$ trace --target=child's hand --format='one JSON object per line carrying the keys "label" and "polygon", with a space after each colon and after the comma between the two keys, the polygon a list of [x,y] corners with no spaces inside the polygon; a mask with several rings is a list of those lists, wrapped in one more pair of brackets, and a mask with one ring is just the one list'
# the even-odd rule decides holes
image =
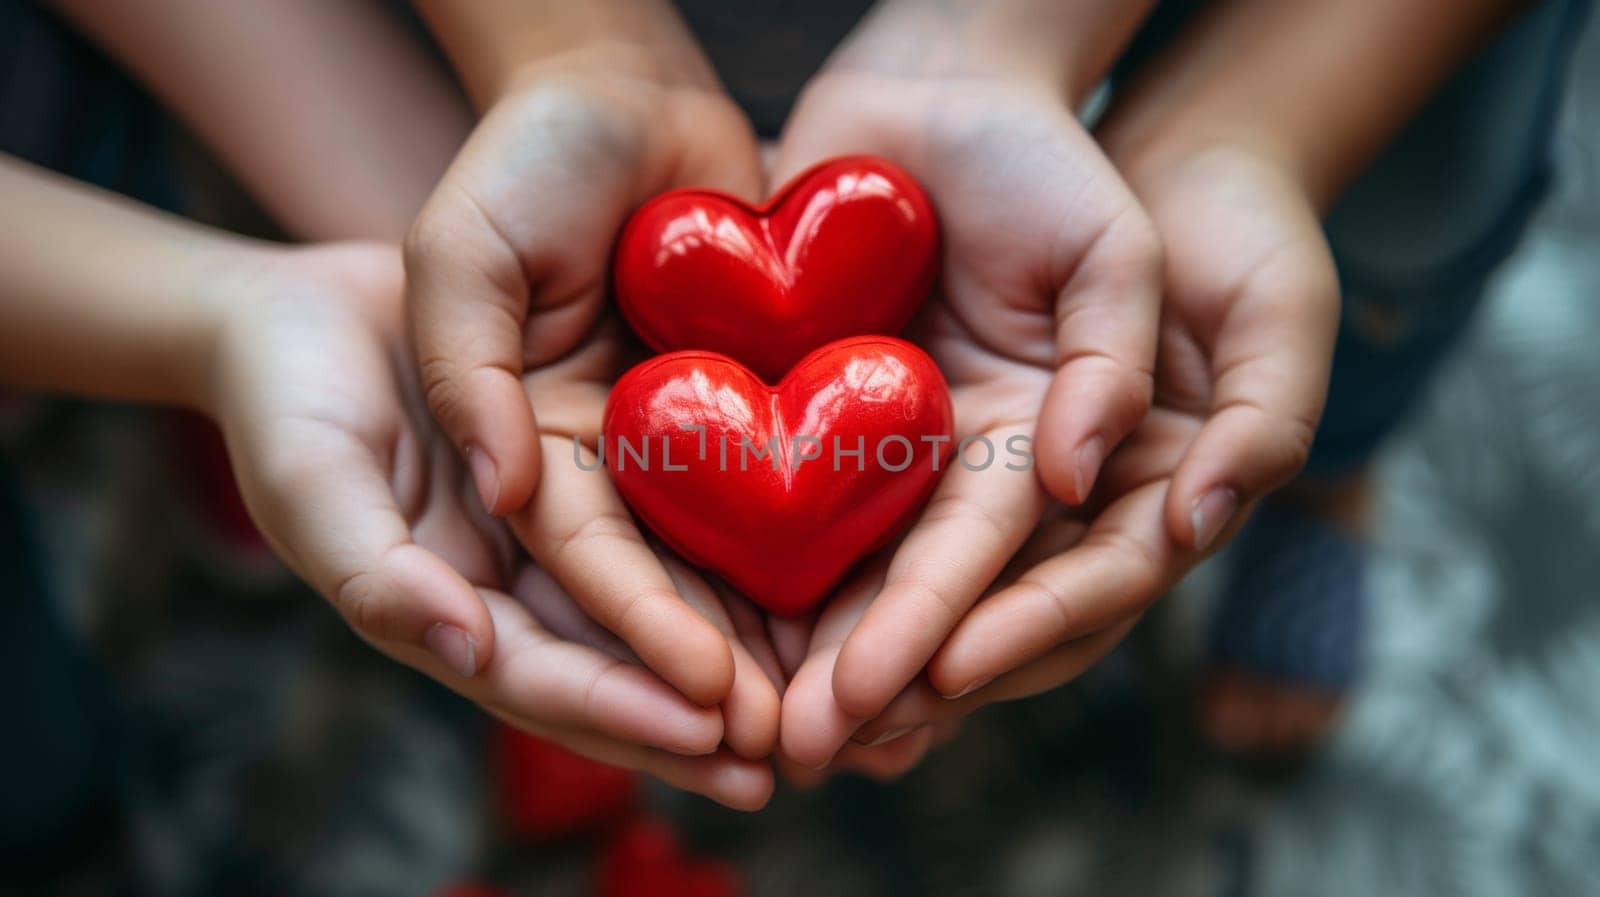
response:
{"label": "child's hand", "polygon": [[[738,808],[763,804],[772,787],[770,769],[718,749],[723,741],[756,755],[773,741],[777,695],[749,654],[738,648],[739,676],[725,708],[698,706],[644,668],[569,638],[505,593],[514,581],[537,581],[537,573],[517,572],[513,539],[482,510],[456,451],[432,426],[403,339],[399,254],[380,247],[338,246],[260,254],[259,264],[216,280],[221,315],[211,405],[224,430],[244,496],[263,534],[290,565],[334,604],[358,634],[388,654],[433,676],[503,719],[607,762],[640,769]],[[689,610],[722,652],[734,629],[716,596],[691,584],[681,591],[700,611]],[[579,474],[604,481],[602,471]],[[565,628],[582,615],[567,614]]]}
{"label": "child's hand", "polygon": [[[1248,151],[1212,149],[1184,157],[1126,161],[1125,172],[1160,229],[1167,252],[1166,321],[1157,368],[1155,409],[1109,460],[1085,521],[1062,519],[1041,527],[993,593],[967,614],[929,665],[928,678],[911,683],[876,719],[864,724],[846,715],[793,717],[808,706],[785,699],[784,747],[810,759],[854,738],[839,758],[841,762],[890,747],[860,748],[895,733],[929,732],[994,701],[1011,700],[1059,686],[1079,675],[1119,642],[1148,605],[1240,525],[1251,501],[1297,472],[1306,458],[1328,376],[1337,316],[1337,282],[1316,214],[1303,188],[1277,165]],[[811,652],[826,657],[867,611],[871,588],[845,593],[819,621]],[[954,700],[942,696],[954,683],[989,683]],[[899,769],[909,768],[928,746],[923,736],[921,750],[899,758]],[[1210,497],[1217,482],[1241,489],[1220,499]],[[790,692],[806,687],[798,677]]]}
{"label": "child's hand", "polygon": [[[516,513],[516,530],[534,557],[585,610],[690,699],[705,706],[724,699],[735,677],[734,663],[722,636],[686,605],[604,474],[578,469],[571,437],[596,435],[606,389],[628,362],[622,329],[603,317],[611,243],[631,208],[657,193],[684,184],[711,185],[754,198],[762,192],[762,175],[753,134],[732,103],[706,77],[686,75],[633,51],[604,46],[549,56],[521,70],[502,92],[424,209],[407,243],[411,319],[426,404],[469,463],[483,504],[496,514]],[[531,393],[540,419],[537,428],[528,400]]]}
{"label": "child's hand", "polygon": [[[889,74],[882,58],[857,63],[848,45],[829,69],[808,88],[780,143],[775,181],[827,156],[856,152],[878,153],[901,163],[924,184],[938,209],[944,240],[944,270],[939,293],[907,333],[938,361],[951,383],[959,437],[986,437],[996,457],[981,473],[952,461],[923,516],[894,552],[883,585],[856,626],[837,627],[849,601],[825,609],[817,631],[835,630],[836,639],[813,639],[812,653],[784,696],[783,750],[802,765],[826,762],[860,722],[878,716],[919,674],[1032,533],[1052,497],[1081,504],[1101,478],[1101,464],[1144,417],[1150,402],[1160,298],[1160,248],[1152,225],[1115,170],[1073,116],[1060,90],[1022,78]],[[1062,620],[1082,620],[1079,596],[1059,588],[1055,566],[1029,575],[1031,594],[1061,596]],[[1094,553],[1103,582],[1134,583],[1144,559]],[[954,695],[982,682],[969,666],[936,664],[930,672],[940,690]],[[1032,448],[1039,470],[1007,469],[1011,444]],[[986,454],[979,444],[968,460],[981,466]]]}

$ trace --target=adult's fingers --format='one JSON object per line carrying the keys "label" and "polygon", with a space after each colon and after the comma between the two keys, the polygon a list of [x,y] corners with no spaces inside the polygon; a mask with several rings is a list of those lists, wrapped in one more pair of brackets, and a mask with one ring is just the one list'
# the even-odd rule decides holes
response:
{"label": "adult's fingers", "polygon": [[1139,615],[1192,561],[1168,536],[1162,514],[1169,481],[1160,478],[1134,490],[1107,506],[1095,519],[1079,545],[1041,563],[975,607],[959,625],[928,666],[928,679],[941,694],[956,696],[971,693],[1000,676],[1049,653],[1056,646],[1122,623]]}
{"label": "adult's fingers", "polygon": [[727,698],[735,680],[735,661],[727,637],[682,598],[663,564],[642,536],[593,454],[582,448],[580,458],[589,470],[580,469],[569,454],[575,449],[560,437],[545,436],[543,484],[534,501],[511,519],[512,527],[537,563],[552,575],[589,616],[622,639],[646,665],[696,703],[709,707]]}
{"label": "adult's fingers", "polygon": [[[919,674],[957,624],[995,580],[1035,528],[1047,501],[1032,473],[1007,468],[992,456],[982,471],[967,468],[955,456],[923,513],[893,554],[883,588],[845,640],[832,674],[832,689],[840,707],[854,718],[875,718]],[[1017,426],[984,434],[993,445],[1005,445],[1012,436],[1028,435],[1032,427]]]}
{"label": "adult's fingers", "polygon": [[1289,244],[1268,256],[1242,284],[1212,348],[1213,396],[1209,417],[1176,470],[1165,510],[1170,533],[1183,544],[1198,551],[1210,550],[1244,506],[1289,481],[1307,461],[1326,393],[1338,318],[1338,290],[1332,263],[1319,239]]}
{"label": "adult's fingers", "polygon": [[[1039,477],[1054,497],[1076,505],[1087,500],[1107,455],[1144,419],[1153,397],[1153,372],[1160,319],[1163,254],[1155,228],[1129,194],[1120,210],[1114,213],[1073,265],[1055,300],[1055,374],[1040,411],[1035,448],[1038,455]],[[1116,195],[1127,192],[1118,185]]]}
{"label": "adult's fingers", "polygon": [[356,632],[387,653],[430,659],[430,665],[458,677],[475,677],[495,653],[495,632],[490,615],[473,586],[440,557],[414,543],[410,527],[398,507],[392,487],[373,451],[351,434],[315,420],[301,419],[282,424],[267,440],[230,439],[245,455],[237,460],[247,500],[268,537],[295,570],[330,601]]}
{"label": "adult's fingers", "polygon": [[847,583],[830,601],[818,618],[809,638],[806,656],[790,680],[782,700],[779,743],[782,754],[801,766],[816,769],[826,766],[864,719],[850,714],[840,706],[834,695],[833,676],[842,644],[880,590],[889,562],[881,557]]}

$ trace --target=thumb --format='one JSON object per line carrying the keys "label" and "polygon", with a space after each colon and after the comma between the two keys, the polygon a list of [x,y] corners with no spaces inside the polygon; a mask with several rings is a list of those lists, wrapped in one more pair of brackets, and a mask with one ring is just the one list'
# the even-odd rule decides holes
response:
{"label": "thumb", "polygon": [[1176,468],[1165,511],[1169,531],[1179,543],[1202,552],[1214,548],[1220,535],[1234,528],[1239,510],[1293,478],[1306,464],[1325,398],[1338,319],[1338,288],[1331,262],[1324,253],[1309,258],[1303,253],[1284,251],[1252,277],[1236,300],[1213,350],[1211,368],[1218,373],[1209,417]]}
{"label": "thumb", "polygon": [[475,588],[441,557],[414,543],[391,488],[371,451],[350,435],[322,431],[297,441],[301,450],[274,462],[245,458],[239,469],[258,473],[240,478],[249,504],[264,533],[295,571],[330,601],[356,633],[385,652],[442,679],[474,676],[487,665],[494,649],[494,629],[489,612]]}

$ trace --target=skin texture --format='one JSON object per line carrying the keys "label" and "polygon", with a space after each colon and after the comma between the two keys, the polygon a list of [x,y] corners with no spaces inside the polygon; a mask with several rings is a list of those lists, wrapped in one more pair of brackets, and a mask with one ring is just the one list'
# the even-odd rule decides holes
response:
{"label": "skin texture", "polygon": [[[1236,530],[1256,498],[1289,480],[1303,466],[1321,409],[1337,321],[1338,285],[1317,215],[1446,75],[1517,5],[1489,0],[1444,12],[1429,3],[1283,5],[1259,0],[1236,0],[1218,6],[1120,98],[1099,137],[1154,223],[1165,251],[1163,313],[1152,411],[1107,462],[1095,495],[1081,513],[1076,545],[994,592],[963,618],[918,679],[870,723],[839,712],[807,714],[808,738],[790,751],[816,761],[851,736],[863,743],[949,724],[985,704],[1058,686],[1078,675],[1119,641],[1151,601]],[[871,620],[863,601],[840,601],[818,625],[812,649],[836,640],[852,615]],[[790,748],[790,714],[800,705],[798,679],[785,697],[784,748]],[[842,706],[849,692],[841,659],[834,682]],[[1371,48],[1370,55],[1343,52],[1351,43]],[[988,682],[956,699],[942,697]]]}
{"label": "skin texture", "polygon": [[195,133],[285,231],[301,239],[400,239],[471,127],[470,108],[444,71],[380,4],[364,0],[288,0],[268,5],[241,0],[52,0],[52,5],[132,73]]}
{"label": "skin texture", "polygon": [[[590,756],[652,773],[676,785],[747,810],[763,804],[772,787],[771,767],[739,756],[766,757],[776,738],[777,696],[759,662],[740,646],[731,653],[738,675],[721,707],[699,707],[575,617],[563,590],[527,568],[504,525],[483,513],[458,456],[428,418],[404,338],[401,261],[395,248],[355,243],[291,250],[212,233],[14,162],[0,162],[0,195],[19,216],[7,218],[0,292],[0,375],[6,384],[114,398],[183,403],[210,415],[220,424],[252,519],[285,563],[329,600],[358,635],[389,655],[428,674],[503,719]],[[721,644],[739,641],[727,600],[679,564],[671,565],[674,589]],[[435,633],[441,624],[471,635],[485,650],[439,652]]]}
{"label": "skin texture", "polygon": [[578,468],[571,456],[574,435],[595,446],[607,387],[626,367],[634,348],[605,305],[611,243],[630,210],[652,196],[677,186],[706,184],[753,200],[765,191],[754,135],[700,57],[670,9],[646,3],[628,17],[612,16],[605,4],[527,4],[518,6],[435,3],[423,7],[487,113],[420,214],[406,242],[409,305],[418,366],[428,407],[467,461],[485,508],[510,518],[528,552],[591,616],[692,701],[709,706],[730,694],[736,666],[728,641],[685,602],[657,554],[645,542],[608,480]]}
{"label": "skin texture", "polygon": [[[945,243],[941,287],[906,335],[932,354],[950,380],[960,435],[984,435],[995,445],[1031,439],[1038,469],[1018,472],[996,464],[981,472],[952,465],[918,523],[894,551],[877,588],[857,588],[861,601],[834,600],[818,619],[806,657],[785,695],[782,744],[787,755],[807,767],[826,762],[850,734],[846,720],[871,720],[910,685],[1023,545],[1053,501],[1081,504],[1090,497],[1105,458],[1136,427],[1149,407],[1158,322],[1161,254],[1154,229],[1113,167],[1071,114],[1065,82],[1051,83],[1022,55],[992,67],[981,55],[959,56],[960,66],[887,71],[885,45],[907,32],[909,12],[891,9],[869,18],[808,88],[778,146],[775,178],[842,152],[870,152],[896,159],[922,183],[937,205]],[[936,683],[953,695],[972,683],[945,676]]]}

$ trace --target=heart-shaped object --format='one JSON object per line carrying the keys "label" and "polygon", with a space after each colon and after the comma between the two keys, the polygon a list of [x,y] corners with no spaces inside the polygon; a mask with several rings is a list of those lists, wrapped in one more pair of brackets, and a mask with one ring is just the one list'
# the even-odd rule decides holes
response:
{"label": "heart-shaped object", "polygon": [[916,181],[899,167],[877,157],[853,156],[825,162],[796,177],[763,205],[754,207],[726,193],[705,189],[681,189],[658,196],[637,210],[622,231],[615,260],[614,287],[619,307],[637,334],[657,351],[704,350],[727,354],[773,382],[809,352],[836,339],[865,334],[897,335],[929,292],[937,272],[940,239],[932,206]]}
{"label": "heart-shaped object", "polygon": [[775,388],[727,356],[698,350],[658,356],[633,368],[614,386],[605,412],[603,453],[616,487],[644,522],[684,558],[716,573],[756,603],[781,616],[803,613],[823,598],[860,558],[885,544],[912,518],[931,492],[950,454],[953,416],[946,383],[932,359],[910,343],[891,337],[869,336],[837,341],[803,358]]}
{"label": "heart-shaped object", "polygon": [[659,819],[642,818],[623,828],[605,848],[598,859],[594,893],[599,897],[740,897],[745,891],[740,877],[730,864],[715,859],[695,856],[686,852],[668,823]]}
{"label": "heart-shaped object", "polygon": [[638,803],[640,789],[636,773],[583,757],[549,741],[502,724],[496,728],[495,742],[498,788],[505,824],[513,835],[538,840],[548,840],[598,828],[628,815]]}

